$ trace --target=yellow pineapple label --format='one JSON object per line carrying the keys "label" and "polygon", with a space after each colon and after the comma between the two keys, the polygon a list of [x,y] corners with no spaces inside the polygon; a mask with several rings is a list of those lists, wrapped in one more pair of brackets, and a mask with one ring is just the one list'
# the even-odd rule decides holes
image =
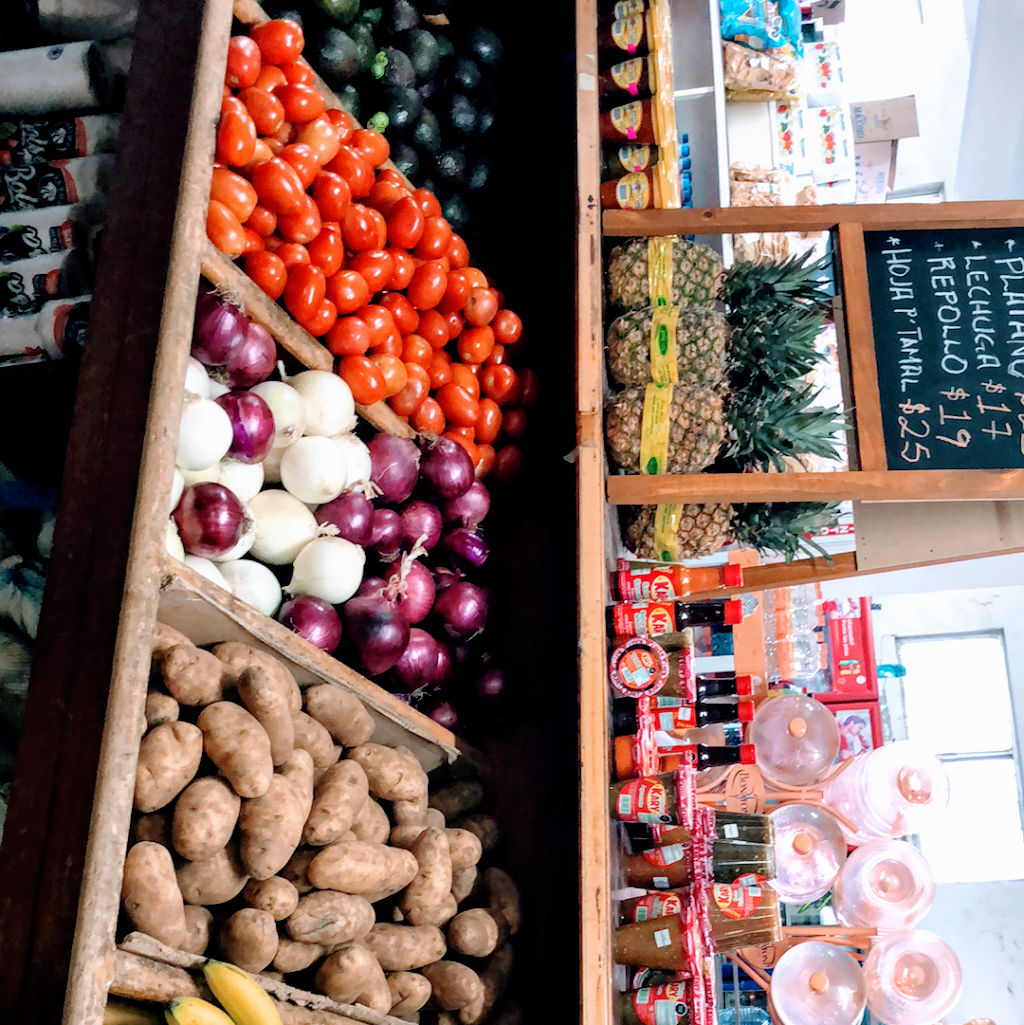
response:
{"label": "yellow pineapple label", "polygon": [[661,236],[648,238],[648,285],[651,305],[670,305],[672,297],[672,266],[673,238]]}
{"label": "yellow pineapple label", "polygon": [[645,60],[641,58],[634,58],[615,65],[610,69],[610,76],[620,90],[626,91],[636,97],[639,93],[639,84],[643,76]]}
{"label": "yellow pineapple label", "polygon": [[638,172],[654,165],[655,148],[648,145],[622,146],[617,150],[617,157],[624,170]]}
{"label": "yellow pineapple label", "polygon": [[674,383],[678,381],[678,362],[676,344],[679,306],[658,306],[653,309],[650,340],[650,356],[652,379],[655,383],[662,384]]}
{"label": "yellow pineapple label", "polygon": [[643,14],[646,9],[646,0],[620,0],[614,5],[613,12],[613,16],[615,20],[620,20],[633,16]]}
{"label": "yellow pineapple label", "polygon": [[678,533],[679,522],[682,508],[681,504],[668,504],[656,506],[653,524],[653,541],[655,550],[660,560],[674,562],[679,560]]}
{"label": "yellow pineapple label", "polygon": [[641,427],[640,454],[640,472],[644,474],[657,474],[662,473],[667,462],[670,430],[670,407],[672,395],[672,385],[651,384],[646,386]]}
{"label": "yellow pineapple label", "polygon": [[631,54],[636,52],[643,38],[644,32],[644,19],[642,15],[638,15],[616,20],[611,27],[611,37],[617,47]]}
{"label": "yellow pineapple label", "polygon": [[629,210],[640,210],[649,208],[652,204],[653,196],[653,189],[646,173],[642,172],[631,172],[618,179],[615,192],[616,202],[619,208]]}
{"label": "yellow pineapple label", "polygon": [[641,101],[627,103],[614,108],[610,111],[609,116],[612,124],[619,133],[630,139],[636,139],[643,125],[643,107]]}

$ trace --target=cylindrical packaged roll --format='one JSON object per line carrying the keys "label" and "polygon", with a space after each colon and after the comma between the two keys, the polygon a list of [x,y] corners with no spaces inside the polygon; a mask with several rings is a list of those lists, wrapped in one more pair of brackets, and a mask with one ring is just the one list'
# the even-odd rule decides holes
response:
{"label": "cylindrical packaged roll", "polygon": [[116,146],[120,116],[115,114],[96,114],[78,117],[66,116],[26,119],[13,122],[13,129],[6,135],[6,145],[0,141],[0,163],[26,164],[68,159],[113,152]]}
{"label": "cylindrical packaged roll", "polygon": [[84,220],[82,207],[61,206],[41,209],[0,214],[0,263],[6,263],[70,249],[75,245],[76,226]]}
{"label": "cylindrical packaged roll", "polygon": [[91,295],[46,302],[37,314],[0,320],[0,362],[20,362],[61,357],[82,350],[90,311]]}
{"label": "cylindrical packaged roll", "polygon": [[48,301],[86,294],[89,290],[89,268],[84,256],[79,250],[69,250],[0,265],[0,320],[30,315],[38,312]]}
{"label": "cylindrical packaged roll", "polygon": [[653,168],[659,163],[659,150],[658,146],[638,144],[604,148],[602,155],[601,172],[602,181],[616,180],[626,173],[642,171],[649,168]]}
{"label": "cylindrical packaged roll", "polygon": [[96,201],[107,192],[114,167],[114,155],[103,155],[19,166],[12,165],[0,170],[0,211],[32,209]]}
{"label": "cylindrical packaged roll", "polygon": [[138,0],[36,0],[37,13],[39,28],[51,37],[72,39],[91,38],[102,40],[118,39],[133,32],[138,8]]}
{"label": "cylindrical packaged roll", "polygon": [[93,110],[108,105],[111,91],[111,75],[102,49],[94,42],[75,42],[0,53],[0,110],[9,115],[35,115],[63,111]]}

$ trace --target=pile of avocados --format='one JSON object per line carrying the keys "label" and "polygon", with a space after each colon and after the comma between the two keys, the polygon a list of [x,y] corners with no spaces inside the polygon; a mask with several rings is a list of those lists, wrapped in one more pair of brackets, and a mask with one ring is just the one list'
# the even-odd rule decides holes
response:
{"label": "pile of avocados", "polygon": [[499,72],[504,60],[504,47],[496,34],[480,23],[480,0],[285,0],[279,3],[268,0],[262,6],[270,17],[290,17],[302,23],[306,40],[304,55],[362,124],[383,131],[390,144],[392,161],[414,184],[431,189],[441,201],[443,213],[456,231],[471,234],[467,204],[473,202],[473,194],[486,187],[491,170],[486,137],[500,108]]}

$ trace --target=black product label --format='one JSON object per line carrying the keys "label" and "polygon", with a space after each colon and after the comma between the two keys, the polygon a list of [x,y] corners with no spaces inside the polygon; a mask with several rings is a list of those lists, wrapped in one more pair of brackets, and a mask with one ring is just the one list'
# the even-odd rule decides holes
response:
{"label": "black product label", "polygon": [[0,194],[0,209],[20,210],[69,204],[67,183],[63,169],[46,164],[23,166],[9,166],[2,171],[3,190]]}
{"label": "black product label", "polygon": [[83,348],[88,324],[90,309],[90,301],[84,301],[75,304],[69,311],[61,329],[61,325],[55,325],[55,339],[60,350],[65,353],[72,349],[79,350]]}
{"label": "black product label", "polygon": [[0,317],[16,317],[37,312],[40,304],[38,299],[30,290],[29,284],[22,273],[11,270],[5,271],[0,269]]}
{"label": "black product label", "polygon": [[[45,254],[51,250],[44,243],[37,228],[27,225],[16,225],[9,228],[0,226],[0,263],[5,263]],[[54,250],[60,249],[59,240],[59,228],[51,229],[50,240]],[[53,232],[57,232],[57,240],[54,239]]]}
{"label": "black product label", "polygon": [[20,138],[14,156],[19,163],[31,163],[59,159],[67,159],[82,155],[80,151],[79,138],[83,131],[81,122],[74,118],[65,118],[57,120],[24,120],[18,126]]}

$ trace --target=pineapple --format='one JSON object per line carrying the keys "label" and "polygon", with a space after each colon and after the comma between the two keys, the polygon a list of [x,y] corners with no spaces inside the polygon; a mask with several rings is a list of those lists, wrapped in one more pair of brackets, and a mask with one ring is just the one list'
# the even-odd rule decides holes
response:
{"label": "pineapple", "polygon": [[654,524],[656,506],[640,506],[635,509],[633,518],[627,522],[625,532],[626,546],[640,559],[670,561],[695,558],[715,552],[728,543],[733,511],[732,506],[720,504],[706,505],[688,503],[680,506],[677,539],[678,550],[672,554],[657,550],[655,543]]}
{"label": "pineapple", "polygon": [[[669,236],[672,248],[671,291],[668,301],[671,305],[705,305],[718,298],[722,286],[723,267],[720,255],[708,246],[686,241],[675,236]],[[648,277],[648,251],[650,239],[636,238],[628,241],[612,250],[608,262],[609,301],[625,309],[637,308],[652,305]]]}
{"label": "pineapple", "polygon": [[[669,439],[667,461],[663,471],[667,473],[695,473],[710,465],[715,459],[725,438],[722,397],[710,388],[693,389],[673,384],[669,405]],[[606,438],[609,455],[615,465],[629,473],[641,473],[640,462],[641,436],[645,394],[645,387],[634,385],[611,397],[606,404]]]}
{"label": "pineapple", "polygon": [[[702,385],[718,388],[725,384],[725,365],[728,340],[728,328],[724,314],[713,309],[683,307],[678,310],[676,321],[676,347],[678,383],[694,390]],[[652,381],[651,350],[652,317],[656,307],[647,307],[623,314],[609,325],[606,340],[610,377],[620,384],[636,385]]]}

